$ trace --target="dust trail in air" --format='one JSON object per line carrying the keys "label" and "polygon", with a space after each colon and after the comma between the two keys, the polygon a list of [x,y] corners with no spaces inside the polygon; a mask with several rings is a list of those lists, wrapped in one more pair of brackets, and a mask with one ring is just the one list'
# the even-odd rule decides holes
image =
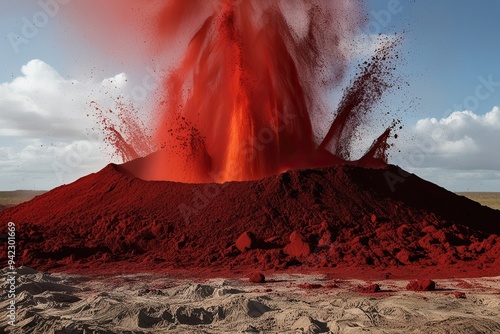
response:
{"label": "dust trail in air", "polygon": [[[351,158],[350,152],[353,137],[366,120],[368,114],[391,85],[391,62],[396,42],[391,40],[381,44],[373,58],[360,68],[358,75],[345,90],[333,123],[324,140],[318,143],[314,136],[313,115],[333,113],[325,102],[326,92],[333,88],[338,89],[352,60],[346,47],[360,32],[364,23],[361,4],[352,1],[304,0],[284,1],[266,0],[252,1],[211,0],[171,1],[153,1],[147,6],[128,12],[123,16],[142,24],[143,37],[149,41],[151,56],[161,59],[173,45],[173,41],[182,41],[183,53],[175,67],[167,72],[158,91],[161,101],[152,114],[154,131],[148,136],[118,136],[115,132],[113,146],[129,160],[145,147],[151,147],[154,154],[125,165],[131,172],[144,179],[160,179],[187,182],[199,182],[218,181],[257,179],[292,168],[302,168],[348,162]],[[367,152],[379,160],[384,158],[389,135],[386,131]],[[134,122],[122,122],[129,134],[134,133]],[[113,5],[124,7],[122,3],[111,1],[105,7],[112,12]],[[366,156],[357,162],[367,164],[373,160]],[[151,137],[151,141],[146,145],[140,141]]]}

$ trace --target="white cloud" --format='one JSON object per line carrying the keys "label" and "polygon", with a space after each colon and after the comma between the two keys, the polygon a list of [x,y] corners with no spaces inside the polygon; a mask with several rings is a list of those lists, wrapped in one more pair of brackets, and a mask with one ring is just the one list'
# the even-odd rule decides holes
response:
{"label": "white cloud", "polygon": [[128,87],[128,79],[124,73],[98,81],[80,81],[73,79],[65,79],[49,65],[40,60],[33,60],[21,68],[22,75],[9,82],[0,84],[0,168],[0,189],[48,189],[64,183],[72,182],[77,178],[99,169],[110,161],[109,154],[102,142],[90,102],[94,101],[105,110],[115,106],[114,98],[125,93]]}
{"label": "white cloud", "polygon": [[425,142],[429,143],[428,153],[432,157],[431,161],[439,167],[449,166],[453,160],[454,167],[460,167],[464,169],[485,169],[500,170],[500,108],[495,106],[492,110],[484,115],[478,115],[470,111],[466,111],[454,112],[447,117],[439,120],[432,118],[423,119],[418,121],[415,128],[415,135],[420,142]]}
{"label": "white cloud", "polygon": [[430,118],[420,119],[408,133],[402,134],[402,138],[396,142],[397,148],[401,150],[394,162],[415,173],[428,178],[432,181],[455,190],[459,184],[462,188],[473,189],[486,189],[500,191],[500,107],[496,107],[482,116],[470,111],[457,111],[442,119]]}
{"label": "white cloud", "polygon": [[[110,107],[113,102],[110,97],[118,95],[123,87],[123,74],[119,75],[114,78],[104,80],[100,83],[91,82],[83,83],[76,80],[67,80],[61,77],[52,67],[40,60],[32,60],[26,65],[22,67],[22,75],[11,82],[0,85],[0,125],[4,135],[33,139],[45,137],[62,140],[87,138],[87,130],[95,125],[95,119],[88,116],[90,100],[97,100],[105,107]],[[112,80],[118,82],[113,85]]]}

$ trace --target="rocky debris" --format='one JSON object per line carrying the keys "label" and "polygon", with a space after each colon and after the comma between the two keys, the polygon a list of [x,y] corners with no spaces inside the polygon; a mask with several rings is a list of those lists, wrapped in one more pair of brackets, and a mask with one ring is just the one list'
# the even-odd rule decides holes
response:
{"label": "rocky debris", "polygon": [[371,284],[360,288],[360,291],[364,293],[376,293],[381,291],[380,286],[377,284]]}
{"label": "rocky debris", "polygon": [[187,241],[187,238],[185,234],[183,234],[179,239],[176,244],[177,249],[182,249],[185,245]]}
{"label": "rocky debris", "polygon": [[305,238],[299,232],[295,231],[290,235],[290,243],[284,247],[284,253],[290,256],[299,257],[306,257],[311,254],[311,244],[307,243]]}
{"label": "rocky debris", "polygon": [[238,250],[243,253],[249,250],[251,250],[257,248],[257,240],[252,232],[245,232],[241,235],[239,237],[236,241],[235,244]]}
{"label": "rocky debris", "polygon": [[404,249],[397,253],[395,257],[399,261],[403,264],[407,264],[411,263],[410,259],[411,255],[410,252]]}
{"label": "rocky debris", "polygon": [[433,291],[436,289],[436,285],[434,281],[427,279],[423,279],[419,280],[415,280],[410,282],[409,283],[406,287],[407,290],[412,291]]}
{"label": "rocky debris", "polygon": [[153,295],[160,296],[164,295],[163,291],[157,289],[153,289],[145,288],[147,289],[142,289],[138,291],[138,296],[144,296]]}
{"label": "rocky debris", "polygon": [[[394,165],[379,170],[343,165],[333,167],[291,171],[261,180],[210,185],[219,195],[215,198],[206,198],[202,203],[194,194],[203,194],[208,185],[171,182],[142,181],[122,171],[121,166],[110,165],[99,172],[86,176],[71,184],[59,187],[32,200],[0,212],[0,220],[19,222],[19,252],[16,263],[37,269],[77,272],[109,273],[190,270],[201,273],[242,271],[247,274],[255,271],[284,270],[288,268],[328,268],[347,269],[353,277],[365,278],[366,269],[383,269],[401,275],[418,273],[421,267],[429,268],[428,276],[452,277],[465,272],[471,277],[499,276],[500,270],[500,211],[487,208],[411,175],[392,192],[387,185],[386,174],[400,172]],[[6,248],[0,248],[0,258],[6,258]]]}
{"label": "rocky debris", "polygon": [[265,281],[265,276],[261,273],[257,272],[253,272],[255,273],[250,274],[249,279],[250,282],[255,283],[264,283]]}
{"label": "rocky debris", "polygon": [[243,333],[259,333],[262,332],[255,327],[251,325],[248,325],[244,331],[243,329]]}
{"label": "rocky debris", "polygon": [[323,288],[323,285],[319,284],[311,283],[303,283],[298,285],[299,288],[307,290],[313,290]]}
{"label": "rocky debris", "polygon": [[322,221],[320,225],[320,230],[319,228],[318,234],[320,237],[317,243],[317,247],[323,248],[327,248],[330,247],[334,239],[334,237],[333,233],[330,229],[329,225],[326,221]]}
{"label": "rocky debris", "polygon": [[[267,290],[249,283],[231,279],[202,280],[204,283],[166,275],[123,275],[88,277],[81,275],[49,274],[22,268],[24,273],[17,278],[18,291],[16,301],[18,312],[15,333],[178,333],[319,333],[343,333],[374,332],[401,333],[402,322],[409,333],[428,333],[430,323],[435,333],[500,333],[500,321],[498,317],[499,281],[487,278],[471,280],[474,284],[460,290],[466,292],[468,300],[462,299],[462,292],[456,291],[458,280],[444,280],[442,287],[448,297],[442,299],[441,294],[419,298],[403,293],[385,294],[374,296],[345,293],[346,289],[357,288],[358,280],[339,280],[343,290],[333,296],[325,290],[297,292],[296,286],[303,282],[314,285],[333,281],[333,277],[322,276],[278,274],[273,284],[275,293],[267,294]],[[0,322],[0,333],[12,332],[8,317],[1,317]],[[0,307],[6,309],[9,302],[7,289],[0,289]],[[4,275],[9,271],[5,268],[0,270]],[[397,280],[396,287],[404,282]]]}

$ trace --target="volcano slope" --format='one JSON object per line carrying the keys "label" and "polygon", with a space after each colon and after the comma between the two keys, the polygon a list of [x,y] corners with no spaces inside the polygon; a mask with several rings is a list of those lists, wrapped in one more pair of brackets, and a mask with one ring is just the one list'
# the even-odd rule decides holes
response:
{"label": "volcano slope", "polygon": [[[500,211],[491,209],[439,187],[391,165],[380,169],[368,169],[349,165],[292,171],[257,181],[233,182],[222,184],[188,184],[160,181],[145,181],[130,175],[121,166],[112,164],[100,171],[82,178],[71,184],[59,187],[32,200],[0,212],[0,221],[15,221],[17,229],[17,263],[41,270],[83,273],[170,272],[188,271],[193,274],[216,275],[253,271],[306,270],[333,271],[354,277],[376,272],[404,276],[425,270],[435,277],[500,276]],[[1,247],[2,258],[6,258],[5,247]]]}

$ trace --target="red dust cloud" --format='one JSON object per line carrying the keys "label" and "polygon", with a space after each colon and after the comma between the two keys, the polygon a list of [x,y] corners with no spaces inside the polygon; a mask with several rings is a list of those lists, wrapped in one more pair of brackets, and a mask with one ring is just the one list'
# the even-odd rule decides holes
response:
{"label": "red dust cloud", "polygon": [[[160,100],[153,115],[153,132],[146,134],[132,122],[121,122],[129,136],[116,129],[104,113],[100,112],[108,140],[125,161],[152,154],[125,164],[124,169],[145,180],[165,180],[195,183],[255,180],[291,169],[318,167],[348,162],[367,167],[384,166],[389,129],[379,137],[362,158],[355,162],[351,162],[350,152],[353,138],[374,105],[391,84],[396,42],[389,40],[382,42],[371,60],[360,67],[357,76],[345,90],[336,113],[325,104],[326,92],[339,86],[345,75],[352,56],[348,46],[363,27],[364,18],[359,4],[346,1],[312,0],[280,1],[193,0],[189,1],[153,1],[148,5],[130,9],[121,2],[110,1],[102,9],[112,16],[114,24],[134,27],[142,32],[152,56],[161,63],[167,49],[175,48],[174,41],[186,46],[176,66],[167,71],[157,92]],[[315,138],[313,116],[333,114],[337,116],[323,141]],[[90,7],[96,5],[91,1],[78,5],[79,15],[87,15]],[[132,36],[127,28],[120,31],[114,27],[113,34]],[[114,5],[121,9],[117,12],[112,11]],[[151,147],[151,152],[142,150],[146,146]]]}

